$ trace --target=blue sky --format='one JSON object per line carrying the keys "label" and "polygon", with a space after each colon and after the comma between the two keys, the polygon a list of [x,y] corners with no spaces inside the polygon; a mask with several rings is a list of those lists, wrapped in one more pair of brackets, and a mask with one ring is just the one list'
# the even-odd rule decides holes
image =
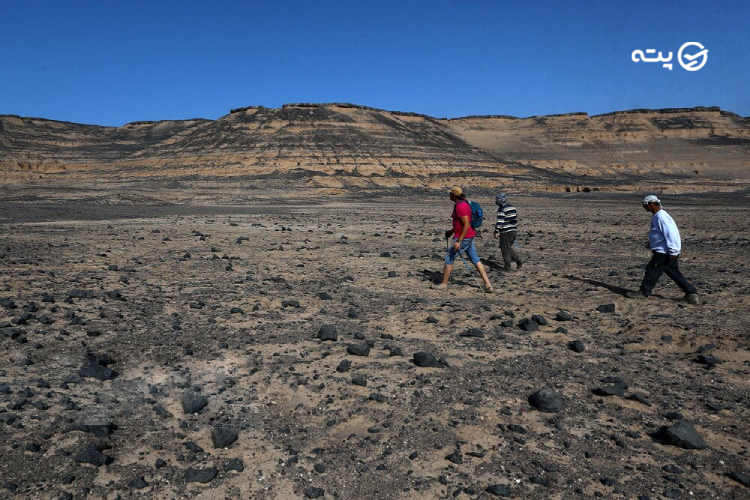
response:
{"label": "blue sky", "polygon": [[[0,0],[0,113],[105,125],[120,125],[132,121],[199,117],[219,118],[232,108],[253,105],[276,107],[292,102],[348,102],[392,110],[412,111],[438,117],[492,114],[524,116],[582,111],[594,114],[626,109],[717,105],[745,116],[750,115],[750,1],[560,1],[448,0],[384,2],[319,1],[140,1]],[[678,48],[688,41],[701,42],[709,51],[706,66],[690,73],[676,63]],[[632,62],[631,52],[651,48],[674,55],[672,72],[658,63]]]}

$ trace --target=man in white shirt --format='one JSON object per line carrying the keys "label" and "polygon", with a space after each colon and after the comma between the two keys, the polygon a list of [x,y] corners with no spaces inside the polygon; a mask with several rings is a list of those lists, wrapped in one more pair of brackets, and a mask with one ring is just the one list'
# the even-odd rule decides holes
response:
{"label": "man in white shirt", "polygon": [[669,214],[661,208],[661,201],[654,195],[647,195],[642,202],[644,209],[652,213],[651,224],[648,241],[645,246],[652,250],[652,258],[646,267],[644,277],[640,286],[639,292],[628,292],[627,297],[632,298],[642,298],[650,296],[661,275],[665,273],[680,287],[685,294],[685,300],[692,304],[700,304],[696,290],[684,277],[678,269],[678,260],[681,250],[681,241],[677,225]]}

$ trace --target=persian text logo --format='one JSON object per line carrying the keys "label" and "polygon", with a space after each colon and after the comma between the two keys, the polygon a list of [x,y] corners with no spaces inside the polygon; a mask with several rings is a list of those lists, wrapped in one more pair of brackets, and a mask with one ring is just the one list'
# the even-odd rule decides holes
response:
{"label": "persian text logo", "polygon": [[[708,50],[701,44],[697,42],[687,42],[680,47],[678,54],[678,62],[683,68],[689,71],[696,71],[702,68],[706,64]],[[671,71],[673,68],[671,61],[674,54],[670,51],[666,59],[660,51],[656,57],[647,57],[646,54],[656,54],[656,49],[646,49],[645,52],[641,50],[632,51],[631,58],[633,62],[660,62],[665,64],[661,65]],[[701,51],[694,54],[683,54],[686,47],[697,46]]]}
{"label": "persian text logo", "polygon": [[[696,71],[702,68],[706,64],[708,50],[701,44],[697,42],[687,42],[680,47],[678,54],[678,61],[683,68],[689,71]],[[701,50],[693,55],[687,54],[683,54],[683,51],[689,46],[696,46]],[[687,60],[687,63],[683,62],[683,59]],[[699,63],[698,58],[702,58]]]}

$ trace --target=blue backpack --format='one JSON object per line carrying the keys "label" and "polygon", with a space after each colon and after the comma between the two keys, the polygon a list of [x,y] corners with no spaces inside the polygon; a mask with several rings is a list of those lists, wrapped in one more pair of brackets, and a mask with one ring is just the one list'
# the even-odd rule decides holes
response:
{"label": "blue backpack", "polygon": [[478,228],[482,225],[483,219],[483,210],[478,202],[473,201],[463,200],[468,203],[471,209],[471,226],[474,230]]}

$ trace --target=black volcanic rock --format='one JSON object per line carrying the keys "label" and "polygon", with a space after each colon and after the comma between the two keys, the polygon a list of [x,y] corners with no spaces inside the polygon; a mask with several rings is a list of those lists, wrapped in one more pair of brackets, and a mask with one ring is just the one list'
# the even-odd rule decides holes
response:
{"label": "black volcanic rock", "polygon": [[548,413],[556,413],[561,411],[563,406],[562,398],[560,396],[554,389],[548,388],[543,388],[529,396],[528,399],[529,404],[541,412]]}
{"label": "black volcanic rock", "polygon": [[338,341],[338,336],[336,327],[332,325],[322,325],[317,334],[317,338],[323,341]]}
{"label": "black volcanic rock", "polygon": [[685,449],[704,449],[708,447],[691,423],[685,420],[679,420],[677,423],[669,427],[662,428],[661,432],[664,439],[667,443]]}
{"label": "black volcanic rock", "polygon": [[118,372],[108,368],[107,365],[115,363],[108,355],[97,355],[89,353],[87,356],[83,366],[79,371],[78,375],[82,377],[93,378],[101,381],[112,380],[118,376]]}
{"label": "black volcanic rock", "polygon": [[509,485],[499,484],[494,484],[487,487],[486,490],[489,493],[495,496],[506,497],[511,497],[511,491]]}
{"label": "black volcanic rock", "polygon": [[84,449],[75,456],[76,462],[90,464],[99,467],[113,463],[113,458],[103,453],[102,452],[102,448],[93,443],[89,443]]}
{"label": "black volcanic rock", "polygon": [[218,474],[218,469],[211,467],[203,469],[195,469],[191,467],[185,471],[185,482],[190,483],[190,482],[207,483],[211,482]]}
{"label": "black volcanic rock", "polygon": [[136,476],[129,484],[129,486],[135,489],[142,489],[148,487],[149,485],[145,480],[143,476]]}
{"label": "black volcanic rock", "polygon": [[337,372],[342,373],[348,372],[351,367],[351,361],[346,359],[340,362],[336,369]]}
{"label": "black volcanic rock", "polygon": [[745,473],[738,471],[734,471],[726,475],[730,478],[747,487],[750,487],[750,474]]}
{"label": "black volcanic rock", "polygon": [[321,498],[325,496],[325,490],[320,488],[314,487],[309,487],[304,490],[304,494],[305,498],[314,499]]}
{"label": "black volcanic rock", "polygon": [[559,321],[570,321],[574,318],[572,316],[569,312],[562,310],[561,310],[556,313],[556,315],[555,319]]}
{"label": "black volcanic rock", "polygon": [[470,328],[460,333],[459,336],[464,337],[484,338],[484,333],[481,329],[475,328]]}
{"label": "black volcanic rock", "polygon": [[207,406],[209,402],[207,398],[193,391],[187,391],[183,396],[181,403],[185,414],[190,414],[197,413]]}
{"label": "black volcanic rock", "polygon": [[616,309],[616,307],[614,303],[610,303],[608,304],[604,304],[600,305],[595,309],[599,312],[604,313],[614,313]]}
{"label": "black volcanic rock", "polygon": [[370,351],[370,347],[366,344],[351,344],[347,346],[347,353],[351,355],[364,357],[369,356]]}
{"label": "black volcanic rock", "polygon": [[575,340],[577,341],[573,341],[569,342],[568,347],[573,351],[579,353],[581,353],[585,351],[585,346],[583,342],[579,340]]}
{"label": "black volcanic rock", "polygon": [[414,364],[420,367],[424,367],[443,368],[443,364],[439,363],[441,362],[431,354],[426,352],[418,352],[413,355]]}
{"label": "black volcanic rock", "polygon": [[237,440],[239,436],[237,432],[233,429],[222,427],[217,427],[212,430],[211,437],[214,448],[227,448]]}
{"label": "black volcanic rock", "polygon": [[539,327],[539,323],[529,318],[524,318],[519,321],[517,326],[523,330],[527,332],[532,332],[537,331]]}

